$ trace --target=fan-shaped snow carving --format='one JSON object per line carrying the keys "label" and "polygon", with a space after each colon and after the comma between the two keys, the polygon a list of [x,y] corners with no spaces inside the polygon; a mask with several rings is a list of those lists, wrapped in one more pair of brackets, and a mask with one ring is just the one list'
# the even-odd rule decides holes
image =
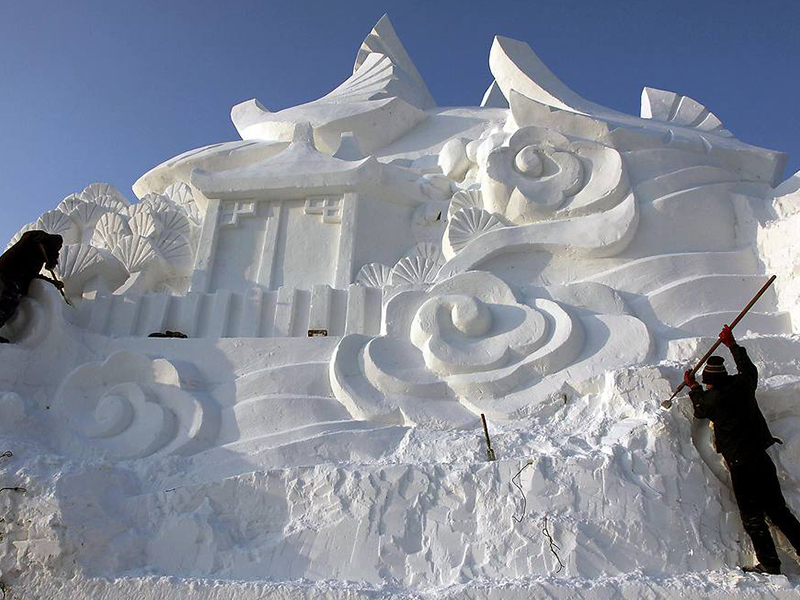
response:
{"label": "fan-shaped snow carving", "polygon": [[[426,118],[424,110],[435,105],[428,90],[396,36],[387,17],[383,17],[365,42],[368,47],[357,60],[353,75],[327,95],[311,102],[272,113],[255,99],[233,106],[231,117],[241,137],[246,140],[291,141],[295,123],[308,122],[313,127],[314,143],[322,151],[333,154],[341,144],[342,134],[352,133],[360,149],[367,155],[386,145],[408,131]],[[378,51],[369,51],[369,46],[380,47]]]}
{"label": "fan-shaped snow carving", "polygon": [[183,206],[184,211],[192,226],[198,228],[202,226],[202,216],[197,204],[194,202],[192,202],[184,205]]}
{"label": "fan-shaped snow carving", "polygon": [[448,259],[456,254],[471,241],[486,232],[504,226],[497,217],[481,209],[471,207],[457,211],[450,219],[444,237],[444,243],[443,248],[445,255]]}
{"label": "fan-shaped snow carving", "polygon": [[445,261],[442,249],[439,245],[427,242],[423,242],[415,245],[412,249],[407,252],[406,256],[412,257],[417,256],[427,259],[439,264],[443,264]]}
{"label": "fan-shaped snow carving", "polygon": [[149,206],[153,212],[157,212],[171,210],[175,210],[177,206],[165,196],[161,194],[151,193],[147,193],[141,200],[139,204]]}
{"label": "fan-shaped snow carving", "polygon": [[44,230],[49,233],[61,235],[65,244],[79,243],[80,239],[80,231],[78,225],[68,216],[58,210],[52,210],[43,214],[36,222],[36,229]]}
{"label": "fan-shaped snow carving", "polygon": [[398,286],[411,285],[415,286],[426,285],[433,283],[441,266],[438,262],[419,256],[404,257],[395,265],[390,274],[389,283],[392,287]]}
{"label": "fan-shaped snow carving", "polygon": [[704,105],[687,96],[668,91],[645,87],[642,92],[641,101],[641,117],[675,124],[684,127],[690,127],[725,137],[733,137],[732,133],[725,128],[719,118],[708,110]]}
{"label": "fan-shaped snow carving", "polygon": [[360,283],[369,287],[381,289],[387,285],[390,277],[391,269],[387,266],[381,263],[371,263],[361,267],[355,279],[356,283]]}
{"label": "fan-shaped snow carving", "polygon": [[130,201],[114,186],[107,183],[93,183],[84,188],[79,197],[84,201],[93,202],[114,209],[107,203],[116,203],[124,207],[130,206]]}
{"label": "fan-shaped snow carving", "polygon": [[67,196],[57,205],[57,209],[64,213],[68,215],[75,209],[85,201],[81,199],[79,194],[74,194],[74,193]]}
{"label": "fan-shaped snow carving", "polygon": [[82,244],[63,245],[56,271],[65,285],[65,293],[69,296],[79,296],[83,293],[87,282],[97,277],[99,282],[95,286],[112,291],[124,283],[128,275],[125,269],[118,259],[105,253],[90,245]]}
{"label": "fan-shaped snow carving", "polygon": [[153,237],[158,233],[159,228],[155,218],[149,210],[141,210],[131,217],[128,223],[133,234],[143,237]]}
{"label": "fan-shaped snow carving", "polygon": [[188,238],[191,233],[191,225],[187,217],[180,211],[172,209],[156,213],[154,217],[160,222],[162,230],[176,233]]}
{"label": "fan-shaped snow carving", "polygon": [[100,251],[91,245],[74,244],[72,245],[64,245],[61,250],[59,257],[59,262],[56,269],[62,280],[67,280],[77,274],[81,271],[103,261],[103,257]]}
{"label": "fan-shaped snow carving", "polygon": [[71,210],[67,213],[74,221],[80,225],[84,231],[96,225],[97,221],[110,210],[98,204],[91,202],[80,201],[75,203]]}
{"label": "fan-shaped snow carving", "polygon": [[125,212],[129,205],[120,201],[118,198],[112,195],[102,195],[94,198],[92,202],[97,205],[112,211],[121,213]]}
{"label": "fan-shaped snow carving", "polygon": [[436,105],[423,79],[398,37],[387,15],[383,15],[361,45],[354,63],[353,71],[355,75],[368,60],[371,54],[383,55],[410,77],[413,83],[420,91],[419,108],[428,108]]}
{"label": "fan-shaped snow carving", "polygon": [[448,215],[451,216],[461,209],[468,208],[483,208],[482,195],[480,189],[469,189],[457,191],[452,197],[449,206]]}
{"label": "fan-shaped snow carving", "polygon": [[107,212],[100,217],[95,226],[91,242],[93,246],[110,250],[114,249],[122,236],[128,236],[132,233],[127,223],[127,220],[118,214],[110,212]]}
{"label": "fan-shaped snow carving", "polygon": [[193,193],[190,187],[184,183],[178,183],[167,187],[162,194],[181,209],[191,224],[195,226],[200,226],[202,219],[196,202],[194,199]]}
{"label": "fan-shaped snow carving", "polygon": [[159,235],[153,242],[153,246],[164,260],[176,274],[185,275],[191,270],[193,258],[192,251],[187,237],[177,232],[166,232]]}
{"label": "fan-shaped snow carving", "polygon": [[118,258],[130,273],[142,271],[152,264],[158,259],[158,255],[150,240],[144,237],[134,234],[134,235],[122,238],[113,251],[113,255]]}
{"label": "fan-shaped snow carving", "polygon": [[183,205],[195,202],[191,188],[187,184],[180,182],[169,186],[165,189],[162,195],[166,197],[171,201],[179,205]]}
{"label": "fan-shaped snow carving", "polygon": [[64,432],[60,439],[64,451],[82,455],[88,447],[117,459],[141,458],[155,453],[188,455],[204,449],[215,436],[219,426],[219,407],[195,387],[191,393],[186,389],[175,366],[166,359],[151,359],[145,355],[123,351],[112,354],[104,363],[91,363],[78,367],[66,378],[56,394],[56,406],[72,433]]}
{"label": "fan-shaped snow carving", "polygon": [[146,203],[140,202],[130,206],[126,208],[125,213],[129,218],[132,218],[139,214],[143,213],[147,213],[149,214],[152,210],[150,205]]}

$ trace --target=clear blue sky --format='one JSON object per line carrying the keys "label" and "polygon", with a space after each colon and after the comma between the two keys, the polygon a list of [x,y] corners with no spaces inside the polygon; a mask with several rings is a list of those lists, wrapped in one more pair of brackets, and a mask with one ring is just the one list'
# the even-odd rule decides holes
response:
{"label": "clear blue sky", "polygon": [[561,79],[586,98],[637,115],[641,88],[646,85],[688,94],[709,107],[740,140],[789,153],[787,176],[800,168],[800,127],[796,113],[800,96],[800,36],[800,0],[603,1],[599,0],[482,1],[464,0],[391,1],[121,0],[0,0],[0,206],[0,240],[3,244],[19,227],[55,206],[66,195],[94,181],[109,181],[134,200],[130,187],[139,176],[157,164],[190,148],[238,138],[228,116],[231,105],[257,96],[272,111],[314,99],[329,91],[349,75],[360,42],[386,11],[440,106],[477,104],[491,79],[487,64],[492,37],[498,34],[526,41]]}

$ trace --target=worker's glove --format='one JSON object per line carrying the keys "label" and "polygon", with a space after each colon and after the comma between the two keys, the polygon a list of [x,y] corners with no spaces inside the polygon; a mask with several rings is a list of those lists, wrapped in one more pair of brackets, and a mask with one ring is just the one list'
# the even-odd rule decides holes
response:
{"label": "worker's glove", "polygon": [[684,384],[690,388],[690,389],[695,387],[699,385],[691,371],[688,370],[684,372]]}
{"label": "worker's glove", "polygon": [[726,347],[731,348],[736,343],[730,328],[728,324],[724,325],[720,334],[719,338]]}

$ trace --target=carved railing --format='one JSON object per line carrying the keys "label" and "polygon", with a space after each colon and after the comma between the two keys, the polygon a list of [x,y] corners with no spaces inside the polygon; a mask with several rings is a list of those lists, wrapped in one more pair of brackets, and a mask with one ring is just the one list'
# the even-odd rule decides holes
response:
{"label": "carved railing", "polygon": [[335,336],[352,333],[379,334],[381,318],[381,290],[353,283],[346,289],[334,289],[327,285],[315,285],[310,291],[287,286],[271,291],[257,287],[241,292],[221,289],[213,293],[188,293],[182,297],[161,292],[139,295],[98,294],[94,299],[83,299],[74,320],[75,325],[94,333],[119,337],[143,337],[151,333],[169,330],[182,332],[190,337],[209,338],[242,337],[305,337],[313,331]]}

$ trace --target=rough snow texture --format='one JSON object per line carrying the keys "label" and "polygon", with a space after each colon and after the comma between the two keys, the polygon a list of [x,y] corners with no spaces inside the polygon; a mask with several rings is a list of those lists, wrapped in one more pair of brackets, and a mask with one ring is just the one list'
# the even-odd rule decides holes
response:
{"label": "rough snow texture", "polygon": [[[288,598],[449,597],[468,591],[476,598],[565,598],[794,597],[800,586],[792,554],[783,563],[789,578],[748,576],[727,570],[753,559],[706,422],[693,422],[685,399],[666,412],[659,407],[681,375],[773,272],[779,280],[735,331],[761,370],[760,405],[784,445],[772,449],[791,505],[800,511],[800,379],[797,266],[798,175],[779,185],[784,155],[738,142],[709,109],[687,96],[646,87],[639,118],[608,110],[573,93],[521,42],[497,37],[489,54],[493,81],[480,107],[439,109],[386,17],[363,42],[348,80],[320,100],[270,114],[257,99],[233,107],[232,118],[243,139],[189,151],[156,167],[135,183],[136,203],[108,184],[92,184],[20,230],[43,228],[66,238],[58,270],[75,308],[66,307],[54,288],[38,281],[2,333],[16,343],[0,347],[0,453],[0,504],[0,581],[18,597]],[[499,461],[487,463],[479,413],[485,413]],[[189,340],[147,338],[168,329],[185,332]]]}

